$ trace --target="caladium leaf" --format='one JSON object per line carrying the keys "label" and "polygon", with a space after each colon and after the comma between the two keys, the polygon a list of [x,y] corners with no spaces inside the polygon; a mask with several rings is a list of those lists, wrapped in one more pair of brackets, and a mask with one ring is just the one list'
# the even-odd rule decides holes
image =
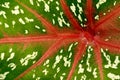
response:
{"label": "caladium leaf", "polygon": [[0,0],[0,80],[80,80],[120,80],[120,44],[120,26],[119,28],[120,22],[120,0]]}

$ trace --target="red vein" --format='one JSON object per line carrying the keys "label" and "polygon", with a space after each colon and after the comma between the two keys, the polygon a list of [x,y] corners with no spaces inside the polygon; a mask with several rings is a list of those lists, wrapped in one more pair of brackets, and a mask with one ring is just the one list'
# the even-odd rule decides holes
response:
{"label": "red vein", "polygon": [[87,1],[86,6],[87,4],[86,9],[86,16],[88,20],[88,24],[91,29],[93,29],[93,11],[92,4],[92,0],[87,0],[86,3]]}
{"label": "red vein", "polygon": [[59,37],[62,37],[70,39],[77,38],[81,38],[83,36],[81,32],[81,34],[75,33],[71,33],[67,32],[69,33],[58,34]]}
{"label": "red vein", "polygon": [[0,43],[23,43],[36,42],[44,41],[56,39],[59,37],[52,35],[46,35],[48,36],[44,35],[46,36],[37,36],[31,37],[33,36],[27,37],[8,37],[0,39]]}
{"label": "red vein", "polygon": [[102,58],[100,50],[101,50],[99,45],[96,43],[94,46],[95,59],[96,63],[98,64],[98,68],[100,76],[100,80],[103,80],[103,73],[102,62]]}
{"label": "red vein", "polygon": [[95,41],[99,43],[99,44],[107,47],[108,48],[112,50],[115,49],[119,51],[120,51],[120,46],[115,44],[104,41],[98,40],[100,39],[95,38]]}
{"label": "red vein", "polygon": [[72,33],[62,33],[64,34],[52,35],[43,35],[37,36],[33,36],[21,37],[23,36],[15,37],[9,37],[1,38],[0,40],[0,44],[3,43],[1,44],[8,43],[25,43],[36,42],[47,41],[52,40],[56,40],[60,38],[74,39],[76,39],[80,37],[81,37],[81,35]]}
{"label": "red vein", "polygon": [[60,33],[62,34],[54,35],[43,35],[37,36],[33,36],[21,37],[23,36],[15,37],[5,37],[0,39],[0,44],[9,43],[25,43],[36,42],[47,41],[52,40],[56,40],[61,38],[72,39],[76,39],[82,37],[82,34],[66,33]]}
{"label": "red vein", "polygon": [[80,25],[76,19],[74,17],[67,5],[65,1],[66,0],[60,0],[61,5],[64,12],[66,16],[70,22],[74,29],[75,28],[77,30],[83,31],[82,27]]}
{"label": "red vein", "polygon": [[79,61],[83,55],[85,51],[86,47],[86,41],[82,41],[81,44],[78,45],[78,51],[75,55],[74,57],[74,61],[72,65],[72,67],[68,75],[67,80],[71,80],[71,78],[77,65]]}
{"label": "red vein", "polygon": [[24,4],[19,1],[20,0],[16,0],[15,1],[19,3],[17,4],[19,4],[25,8],[26,9],[33,14],[35,15],[33,16],[36,16],[42,23],[46,28],[49,33],[57,33],[58,30],[54,28],[56,27],[54,26],[48,21],[43,17],[41,17],[43,16],[39,14],[35,11]]}
{"label": "red vein", "polygon": [[44,55],[34,64],[21,74],[14,80],[17,80],[22,77],[30,71],[40,65],[48,58],[52,55],[56,53],[54,52],[57,51],[63,44],[64,39],[62,38],[58,40],[44,53],[46,54],[42,54]]}
{"label": "red vein", "polygon": [[95,29],[99,27],[101,27],[99,26],[105,23],[109,20],[112,20],[110,19],[116,16],[119,16],[120,14],[120,5],[116,6],[118,7],[113,8],[111,12],[107,15],[101,19],[96,23],[94,27],[95,27]]}

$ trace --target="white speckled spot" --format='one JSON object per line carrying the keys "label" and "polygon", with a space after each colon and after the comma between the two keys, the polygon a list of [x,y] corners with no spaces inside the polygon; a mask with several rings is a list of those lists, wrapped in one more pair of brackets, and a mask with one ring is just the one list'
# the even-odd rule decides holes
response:
{"label": "white speckled spot", "polygon": [[69,58],[71,58],[73,53],[71,51],[69,54]]}
{"label": "white speckled spot", "polygon": [[78,3],[81,3],[81,0],[77,0]]}
{"label": "white speckled spot", "polygon": [[62,73],[63,76],[67,74],[66,73]]}
{"label": "white speckled spot", "polygon": [[43,66],[47,66],[45,65],[49,64],[50,60],[48,58],[43,65]]}
{"label": "white speckled spot", "polygon": [[62,21],[62,20],[59,16],[58,18],[58,22],[61,27],[63,26]]}
{"label": "white speckled spot", "polygon": [[5,80],[6,76],[10,73],[8,72],[4,72],[4,74],[0,74],[0,80]]}
{"label": "white speckled spot", "polygon": [[4,59],[5,53],[1,53],[1,56],[0,57],[2,61]]}
{"label": "white speckled spot", "polygon": [[11,47],[9,50],[9,53],[11,53],[13,49]]}
{"label": "white speckled spot", "polygon": [[3,18],[7,19],[6,12],[4,11],[0,11],[0,17],[2,14]]}
{"label": "white speckled spot", "polygon": [[24,66],[28,65],[29,60],[35,59],[38,53],[39,52],[33,52],[33,54],[31,56],[30,54],[25,57],[26,58],[22,58],[21,57],[20,62],[22,65],[23,66]]}
{"label": "white speckled spot", "polygon": [[[108,63],[104,65],[105,68],[109,68],[118,69],[118,66],[120,62],[119,57],[120,56],[116,56],[114,62],[112,64],[110,55],[107,55],[107,54],[102,48],[101,51],[103,54],[103,55],[105,58],[107,62]],[[106,51],[107,51],[107,50],[106,49]]]}
{"label": "white speckled spot", "polygon": [[111,63],[110,56],[106,54],[106,53],[102,48],[101,51],[102,52],[104,57],[105,57],[108,62],[106,65],[104,65],[105,68],[109,68],[111,65]]}
{"label": "white speckled spot", "polygon": [[57,74],[60,70],[60,67],[57,68]]}
{"label": "white speckled spot", "polygon": [[118,66],[120,62],[119,57],[120,56],[116,56],[114,61],[111,67],[115,69],[116,69],[120,68]]}
{"label": "white speckled spot", "polygon": [[40,77],[37,77],[36,80],[40,80]]}
{"label": "white speckled spot", "polygon": [[16,68],[16,67],[15,63],[12,63],[8,64],[8,67],[12,68],[11,69],[11,70],[15,70]]}
{"label": "white speckled spot", "polygon": [[55,79],[57,74],[56,75],[56,72],[53,76]]}
{"label": "white speckled spot", "polygon": [[81,80],[86,80],[87,76],[85,74],[81,76]]}
{"label": "white speckled spot", "polygon": [[13,51],[10,55],[10,57],[6,60],[8,61],[14,58],[15,54]]}
{"label": "white speckled spot", "polygon": [[25,14],[24,13],[23,9],[20,9],[21,14]]}
{"label": "white speckled spot", "polygon": [[36,1],[37,6],[39,7],[40,5],[38,1]]}
{"label": "white speckled spot", "polygon": [[15,8],[11,10],[11,13],[15,15],[17,15],[21,13],[21,14],[25,14],[24,13],[23,9],[20,9],[18,5],[14,7]]}
{"label": "white speckled spot", "polygon": [[75,42],[74,44],[75,46],[78,45],[78,42]]}
{"label": "white speckled spot", "polygon": [[36,75],[34,74],[33,73],[32,78],[35,78]]}
{"label": "white speckled spot", "polygon": [[69,60],[67,60],[67,57],[65,57],[63,58],[64,62],[64,66],[66,67],[70,67],[71,63],[71,59]]}
{"label": "white speckled spot", "polygon": [[74,80],[77,80],[77,76],[76,77],[75,75]]}
{"label": "white speckled spot", "polygon": [[62,49],[61,48],[60,53],[63,53],[64,50]]}
{"label": "white speckled spot", "polygon": [[69,28],[70,24],[68,23],[67,23],[63,17],[63,12],[60,12],[60,17],[58,17],[58,22],[60,27],[63,27],[63,24],[67,25]]}
{"label": "white speckled spot", "polygon": [[25,34],[28,34],[30,32],[27,30],[25,30]]}
{"label": "white speckled spot", "polygon": [[12,22],[13,28],[14,26],[16,23],[17,22],[13,21]]}
{"label": "white speckled spot", "polygon": [[45,12],[50,12],[50,8],[48,4],[44,1],[44,6],[45,4],[44,8]]}
{"label": "white speckled spot", "polygon": [[40,29],[40,26],[36,25],[35,26],[36,29]]}
{"label": "white speckled spot", "polygon": [[62,76],[60,76],[60,80],[63,80],[64,77]]}
{"label": "white speckled spot", "polygon": [[57,16],[55,15],[57,14],[53,14],[53,17]]}
{"label": "white speckled spot", "polygon": [[59,11],[60,10],[59,7],[56,7],[56,10]]}
{"label": "white speckled spot", "polygon": [[33,0],[29,0],[31,5],[34,5]]}
{"label": "white speckled spot", "polygon": [[88,46],[87,52],[89,52],[93,51],[93,48],[90,46]]}
{"label": "white speckled spot", "polygon": [[97,20],[99,20],[99,15],[96,15],[95,18]]}
{"label": "white speckled spot", "polygon": [[15,6],[13,10],[11,10],[12,14],[18,15],[19,13],[20,15],[19,6]]}
{"label": "white speckled spot", "polygon": [[38,2],[44,1],[42,0],[38,0]]}
{"label": "white speckled spot", "polygon": [[113,5],[115,6],[116,5],[116,1],[115,0]]}
{"label": "white speckled spot", "polygon": [[54,69],[60,61],[62,59],[62,55],[57,55],[55,59],[55,62],[52,67]]}
{"label": "white speckled spot", "polygon": [[90,63],[89,63],[91,56],[91,54],[88,54],[86,63],[88,67],[87,66],[87,71],[90,72],[92,71],[92,67],[90,67]]}
{"label": "white speckled spot", "polygon": [[42,32],[46,32],[46,29],[42,29]]}
{"label": "white speckled spot", "polygon": [[73,46],[73,44],[71,44],[68,49],[68,51],[71,51]]}
{"label": "white speckled spot", "polygon": [[120,80],[120,75],[117,75],[113,73],[108,72],[110,73],[106,74],[108,75],[106,76],[112,80]]}
{"label": "white speckled spot", "polygon": [[21,18],[19,18],[19,22],[24,25],[25,23],[23,19]]}
{"label": "white speckled spot", "polygon": [[56,4],[59,5],[59,3],[60,2],[56,1]]}
{"label": "white speckled spot", "polygon": [[97,70],[96,72],[97,68],[94,68],[93,73],[92,73],[94,77],[95,78],[99,77],[97,75]]}
{"label": "white speckled spot", "polygon": [[74,4],[72,2],[72,6],[70,6],[70,8],[74,14],[76,16],[77,16],[76,11],[75,13],[76,9],[76,8]]}
{"label": "white speckled spot", "polygon": [[34,19],[31,19],[27,17],[25,17],[25,22],[27,23],[34,22]]}
{"label": "white speckled spot", "polygon": [[106,13],[103,13],[103,15],[106,15]]}
{"label": "white speckled spot", "polygon": [[79,67],[78,74],[83,73],[84,73],[84,67],[83,69],[82,64],[79,64]]}
{"label": "white speckled spot", "polygon": [[6,22],[5,24],[4,22],[5,28],[9,28],[9,26]]}
{"label": "white speckled spot", "polygon": [[52,23],[55,24],[55,20],[53,19],[52,18]]}
{"label": "white speckled spot", "polygon": [[2,4],[2,7],[6,8],[10,8],[10,2],[4,2],[6,3]]}
{"label": "white speckled spot", "polygon": [[79,13],[82,14],[83,10],[81,6],[78,4],[77,3],[78,10],[79,8]]}
{"label": "white speckled spot", "polygon": [[97,4],[96,5],[97,9],[104,3],[108,0],[99,0]]}
{"label": "white speckled spot", "polygon": [[2,22],[0,22],[0,25],[2,25]]}
{"label": "white speckled spot", "polygon": [[82,22],[83,21],[81,16],[82,15],[78,14],[78,19]]}
{"label": "white speckled spot", "polygon": [[42,71],[44,74],[45,75],[49,74],[48,73],[47,69],[45,69]]}

